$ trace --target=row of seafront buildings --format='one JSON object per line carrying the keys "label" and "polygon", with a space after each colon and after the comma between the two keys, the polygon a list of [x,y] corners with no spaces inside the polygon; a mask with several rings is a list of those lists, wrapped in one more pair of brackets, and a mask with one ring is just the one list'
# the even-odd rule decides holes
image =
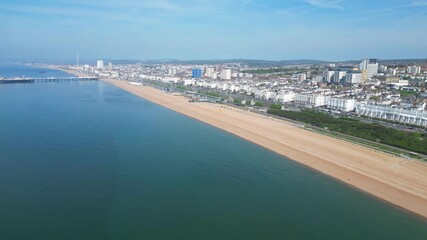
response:
{"label": "row of seafront buildings", "polygon": [[287,92],[289,93],[279,94],[277,100],[280,102],[293,102],[297,104],[314,107],[325,107],[329,109],[344,112],[350,112],[355,111],[356,114],[373,118],[383,119],[408,124],[423,126],[427,127],[427,111],[425,111],[425,103],[416,109],[408,109],[400,108],[395,106],[379,105],[366,102],[358,102],[354,99],[349,99],[331,96],[327,96],[319,94],[304,94]]}
{"label": "row of seafront buildings", "polygon": [[222,82],[215,82],[197,81],[193,80],[185,80],[183,85],[192,85],[224,91],[237,92],[244,92],[248,95],[252,95],[256,98],[263,99],[280,103],[288,103],[292,102],[301,105],[315,107],[326,107],[334,110],[346,112],[350,112],[355,110],[357,102],[355,99],[349,99],[331,96],[315,93],[300,93],[290,90],[273,91],[267,88],[261,88],[246,84],[242,84]]}
{"label": "row of seafront buildings", "polygon": [[411,110],[383,105],[376,105],[370,104],[366,101],[362,102],[358,102],[356,99],[343,96],[332,95],[330,92],[319,93],[315,91],[305,92],[298,92],[298,89],[273,91],[267,88],[258,87],[247,83],[209,81],[196,81],[193,79],[185,81],[185,85],[192,85],[224,91],[237,92],[244,92],[248,95],[252,95],[256,98],[263,99],[280,103],[293,103],[303,106],[307,106],[315,108],[326,108],[332,110],[343,112],[354,112],[360,115],[391,120],[399,122],[426,126],[427,122],[426,112],[422,108],[415,110]]}
{"label": "row of seafront buildings", "polygon": [[366,102],[358,102],[354,99],[348,99],[336,97],[313,94],[295,94],[294,98],[294,102],[301,105],[316,107],[326,107],[326,108],[343,112],[350,112],[355,111],[356,114],[373,118],[385,119],[402,123],[423,126],[427,127],[427,111],[425,111],[425,103],[416,109],[405,109],[394,106],[378,105]]}
{"label": "row of seafront buildings", "polygon": [[419,109],[407,109],[383,105],[377,105],[367,102],[359,102],[355,99],[338,96],[331,96],[321,93],[298,93],[293,91],[285,90],[276,92],[265,89],[261,89],[251,86],[241,86],[234,84],[221,83],[223,84],[210,83],[192,82],[192,84],[200,84],[200,86],[210,88],[216,88],[225,91],[244,91],[248,95],[254,94],[255,98],[268,100],[280,103],[292,103],[304,106],[309,106],[315,108],[325,108],[336,111],[345,112],[355,112],[356,114],[375,118],[385,119],[402,123],[411,124],[422,126],[427,126],[427,113],[424,109],[426,105],[422,105]]}
{"label": "row of seafront buildings", "polygon": [[[237,72],[233,72],[228,68],[207,66],[204,70],[193,66],[150,66],[136,65],[134,66],[118,66],[117,68],[125,77],[136,78],[160,81],[170,83],[177,83],[181,82],[185,85],[190,86],[190,85],[222,91],[245,93],[259,99],[263,99],[280,103],[292,103],[303,106],[328,109],[343,112],[354,112],[360,115],[365,115],[370,117],[381,118],[395,121],[426,126],[427,118],[424,110],[410,110],[382,105],[383,106],[376,106],[366,103],[368,99],[361,100],[360,97],[354,98],[357,93],[350,93],[342,95],[335,95],[334,91],[328,90],[322,90],[309,84],[303,87],[288,82],[289,78],[277,79],[273,82],[266,80],[265,81],[253,80],[252,75]],[[379,70],[377,60],[373,59],[366,59],[361,62],[360,67],[344,67],[326,70],[323,75],[325,81],[332,83],[343,83],[360,84],[370,79],[378,73],[386,71],[386,69]],[[419,67],[411,67],[406,71],[411,72],[420,72]],[[306,76],[298,76],[298,83],[304,81]],[[95,70],[104,69],[101,63]],[[190,68],[190,74],[187,74]],[[350,91],[355,91],[358,89],[354,89]]]}
{"label": "row of seafront buildings", "polygon": [[305,105],[316,107],[326,107],[329,109],[345,112],[350,112],[355,110],[357,102],[355,99],[348,99],[330,96],[319,95],[311,94],[295,94],[295,99],[294,101],[296,104]]}
{"label": "row of seafront buildings", "polygon": [[404,109],[391,106],[382,106],[363,103],[359,103],[356,107],[356,113],[360,115],[368,116],[374,118],[385,119],[398,122],[416,125],[423,126],[427,126],[427,113],[424,109],[425,103],[418,109]]}
{"label": "row of seafront buildings", "polygon": [[[416,109],[405,109],[394,106],[378,105],[366,102],[358,102],[354,99],[347,99],[338,97],[321,95],[319,94],[302,94],[298,93],[294,94],[288,93],[286,94],[291,97],[288,101],[293,99],[294,103],[307,106],[318,107],[326,107],[326,108],[343,112],[350,112],[355,111],[356,114],[369,117],[389,120],[407,124],[412,124],[427,127],[427,111],[424,110],[426,105],[425,103]],[[281,97],[277,98],[281,100]]]}

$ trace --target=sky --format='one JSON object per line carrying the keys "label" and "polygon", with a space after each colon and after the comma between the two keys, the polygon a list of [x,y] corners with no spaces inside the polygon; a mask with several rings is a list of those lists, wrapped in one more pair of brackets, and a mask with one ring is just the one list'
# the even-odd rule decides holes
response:
{"label": "sky", "polygon": [[0,0],[0,60],[39,59],[59,60],[74,59],[77,51],[81,59],[180,59],[184,60],[221,59],[256,59],[273,60],[312,59],[333,61],[362,59],[367,57],[385,59],[412,58],[427,58],[427,0],[138,0]]}

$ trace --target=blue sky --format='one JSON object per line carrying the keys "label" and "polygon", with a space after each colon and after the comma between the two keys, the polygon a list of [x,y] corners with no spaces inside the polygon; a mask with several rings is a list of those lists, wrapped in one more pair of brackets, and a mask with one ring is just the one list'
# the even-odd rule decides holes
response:
{"label": "blue sky", "polygon": [[283,59],[311,59],[334,60],[359,59],[364,57],[387,58],[427,58],[427,0],[174,0],[26,0],[2,0],[0,4],[0,59],[73,59],[77,51],[82,58],[143,59],[161,59],[165,58],[188,59],[222,59],[237,58],[278,60]]}

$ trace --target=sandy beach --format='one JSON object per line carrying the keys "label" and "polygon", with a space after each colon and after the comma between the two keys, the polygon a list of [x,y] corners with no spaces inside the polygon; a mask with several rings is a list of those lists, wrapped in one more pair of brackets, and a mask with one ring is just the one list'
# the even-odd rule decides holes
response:
{"label": "sandy beach", "polygon": [[427,164],[419,162],[396,157],[344,141],[336,139],[299,128],[285,121],[231,107],[218,104],[204,103],[191,103],[184,96],[175,96],[150,87],[142,86],[135,86],[126,81],[110,80],[103,80],[104,81],[150,101],[190,117],[201,121],[221,129],[280,154],[297,162],[314,169],[409,211],[427,218]]}
{"label": "sandy beach", "polygon": [[[151,87],[131,85],[128,81],[123,81],[108,79],[100,80],[113,85],[152,102],[177,112],[219,128],[277,153],[299,163],[316,170],[356,188],[411,212],[427,218],[427,163],[397,157],[362,146],[320,134],[300,128],[289,122],[224,105],[218,104],[195,102],[189,102],[186,97],[172,95]],[[70,70],[58,69],[83,78],[88,75]]]}

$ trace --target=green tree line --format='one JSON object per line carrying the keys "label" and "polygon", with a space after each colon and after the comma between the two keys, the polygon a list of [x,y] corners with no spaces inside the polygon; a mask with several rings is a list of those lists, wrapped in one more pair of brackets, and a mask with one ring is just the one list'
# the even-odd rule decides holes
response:
{"label": "green tree line", "polygon": [[380,142],[388,145],[397,147],[418,153],[427,154],[427,135],[422,133],[408,132],[386,127],[375,123],[365,123],[354,119],[346,118],[336,118],[330,115],[310,110],[304,110],[300,112],[292,111],[287,111],[275,109],[269,109],[267,113],[306,123],[316,127],[323,128],[333,131],[346,134],[368,140]]}

